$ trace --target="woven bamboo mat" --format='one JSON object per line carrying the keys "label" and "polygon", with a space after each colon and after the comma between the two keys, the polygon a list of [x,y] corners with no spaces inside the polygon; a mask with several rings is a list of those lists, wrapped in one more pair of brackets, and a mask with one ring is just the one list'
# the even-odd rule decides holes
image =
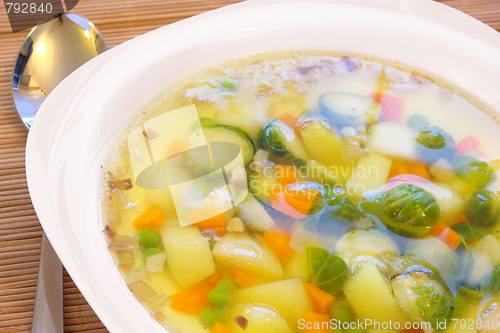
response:
{"label": "woven bamboo mat", "polygon": [[[42,230],[31,203],[25,177],[24,158],[27,130],[18,118],[11,101],[10,90],[12,70],[17,53],[28,32],[11,33],[4,6],[0,4],[0,332],[25,332],[30,330],[31,324],[36,285]],[[200,13],[234,3],[238,0],[89,0],[81,0],[73,11],[84,15],[97,25],[110,48],[151,30]],[[108,332],[82,296],[68,274],[64,271],[64,316],[65,332]],[[474,17],[500,31],[500,0],[442,0],[441,2],[460,10]]]}

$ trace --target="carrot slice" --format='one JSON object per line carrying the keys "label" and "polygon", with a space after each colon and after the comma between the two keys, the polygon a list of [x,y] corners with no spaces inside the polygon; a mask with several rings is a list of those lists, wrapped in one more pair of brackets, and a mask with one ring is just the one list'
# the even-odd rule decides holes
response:
{"label": "carrot slice", "polygon": [[303,323],[303,329],[301,329],[300,333],[330,333],[329,319],[329,315],[312,312],[310,312],[301,316],[298,323]]}
{"label": "carrot slice", "polygon": [[225,214],[220,214],[214,215],[214,212],[210,210],[201,209],[193,210],[186,215],[186,219],[190,222],[195,224],[199,228],[200,232],[208,229],[214,230],[217,235],[221,237],[226,234],[226,226],[227,222],[226,219]]}
{"label": "carrot slice", "polygon": [[287,215],[297,219],[304,219],[309,212],[319,196],[319,192],[313,189],[301,190],[295,190],[288,188],[284,189],[269,190],[269,193],[271,200],[272,207],[277,210]]}
{"label": "carrot slice", "polygon": [[171,306],[172,309],[185,313],[194,315],[200,313],[205,307],[210,306],[210,304],[207,298],[208,293],[213,289],[212,285],[206,281],[202,281],[195,285],[170,296],[169,297],[172,303]]}
{"label": "carrot slice", "polygon": [[286,112],[285,112],[277,119],[279,119],[286,123],[288,125],[293,129],[296,126],[297,122],[297,118],[294,116]]}
{"label": "carrot slice", "polygon": [[329,314],[335,298],[334,296],[327,292],[322,290],[316,286],[310,283],[304,282],[304,286],[308,294],[312,301],[314,306],[317,313],[325,314]]}
{"label": "carrot slice", "polygon": [[167,148],[166,157],[172,157],[185,151],[188,150],[188,143],[185,142],[180,140],[174,139],[172,139],[172,140]]}
{"label": "carrot slice", "polygon": [[447,244],[452,250],[456,250],[460,245],[462,243],[462,239],[460,235],[454,230],[452,229],[442,222],[438,222],[434,228],[432,229],[432,233],[438,238]]}
{"label": "carrot slice", "polygon": [[263,240],[276,255],[284,261],[288,260],[294,252],[294,251],[289,245],[291,237],[290,233],[286,229],[277,227],[276,228],[272,228],[265,231],[263,236]]}
{"label": "carrot slice", "polygon": [[132,224],[135,228],[140,229],[157,226],[161,226],[165,223],[165,218],[163,214],[158,206],[155,205],[150,207],[143,213],[140,216],[136,218]]}
{"label": "carrot slice", "polygon": [[224,324],[220,323],[216,323],[211,327],[210,332],[211,333],[232,333],[232,331],[230,327]]}
{"label": "carrot slice", "polygon": [[391,167],[389,174],[388,179],[390,179],[398,175],[405,174],[409,174],[409,167],[400,163],[397,163]]}
{"label": "carrot slice", "polygon": [[404,174],[409,174],[417,176],[424,178],[428,180],[431,180],[431,176],[428,170],[426,165],[424,163],[420,163],[409,166],[399,163],[393,166],[390,171],[389,174],[388,178],[391,179],[396,176]]}
{"label": "carrot slice", "polygon": [[298,179],[296,170],[295,168],[290,166],[279,165],[275,168],[278,170],[282,170],[281,171],[279,175],[279,185],[284,188],[286,185],[297,182]]}
{"label": "carrot slice", "polygon": [[231,274],[236,283],[246,288],[246,287],[250,287],[254,285],[255,283],[255,277],[253,273],[245,269],[236,269],[231,272]]}
{"label": "carrot slice", "polygon": [[419,176],[428,180],[431,180],[431,176],[428,170],[426,165],[424,163],[420,163],[414,165],[409,168],[409,173],[414,175]]}
{"label": "carrot slice", "polygon": [[214,273],[206,278],[205,278],[204,282],[205,281],[210,284],[210,285],[215,286],[218,281],[223,277],[223,274],[219,271],[215,271]]}
{"label": "carrot slice", "polygon": [[465,151],[469,150],[470,149],[477,149],[480,143],[479,140],[474,137],[470,135],[469,135],[457,143],[455,151],[457,155],[461,155],[465,153]]}

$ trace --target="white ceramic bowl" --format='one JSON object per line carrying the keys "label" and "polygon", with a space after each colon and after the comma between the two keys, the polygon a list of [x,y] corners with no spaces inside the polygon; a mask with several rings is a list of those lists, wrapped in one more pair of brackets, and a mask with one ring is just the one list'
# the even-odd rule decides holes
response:
{"label": "white ceramic bowl", "polygon": [[500,34],[471,17],[441,4],[428,0],[319,0],[305,1],[257,0],[226,7],[158,29],[118,46],[87,63],[62,82],[45,101],[35,119],[28,138],[26,164],[28,184],[34,207],[48,237],[70,275],[96,313],[111,332],[164,332],[163,328],[153,320],[128,290],[109,255],[98,217],[99,190],[102,179],[102,171],[115,140],[135,114],[152,99],[183,76],[211,64],[242,54],[263,51],[289,49],[331,49],[370,55],[402,62],[449,80],[500,112]]}

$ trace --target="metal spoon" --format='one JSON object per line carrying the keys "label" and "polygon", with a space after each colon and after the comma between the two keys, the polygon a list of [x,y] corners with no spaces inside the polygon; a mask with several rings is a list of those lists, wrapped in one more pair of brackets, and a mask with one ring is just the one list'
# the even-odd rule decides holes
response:
{"label": "metal spoon", "polygon": [[[14,69],[12,85],[12,94],[15,107],[22,121],[29,129],[36,114],[41,105],[50,92],[65,78],[84,63],[108,49],[103,37],[93,23],[81,15],[72,13],[60,13],[49,16],[32,29],[21,48]],[[40,261],[32,327],[32,332],[63,332],[62,281],[62,266],[44,233],[43,235]]]}

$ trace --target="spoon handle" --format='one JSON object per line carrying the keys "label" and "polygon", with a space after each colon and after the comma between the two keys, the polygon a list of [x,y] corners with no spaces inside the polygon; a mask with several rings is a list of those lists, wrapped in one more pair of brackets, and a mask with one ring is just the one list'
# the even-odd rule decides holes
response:
{"label": "spoon handle", "polygon": [[62,265],[52,247],[44,232],[42,238],[42,243],[37,285],[32,326],[31,333],[63,333],[63,298]]}

